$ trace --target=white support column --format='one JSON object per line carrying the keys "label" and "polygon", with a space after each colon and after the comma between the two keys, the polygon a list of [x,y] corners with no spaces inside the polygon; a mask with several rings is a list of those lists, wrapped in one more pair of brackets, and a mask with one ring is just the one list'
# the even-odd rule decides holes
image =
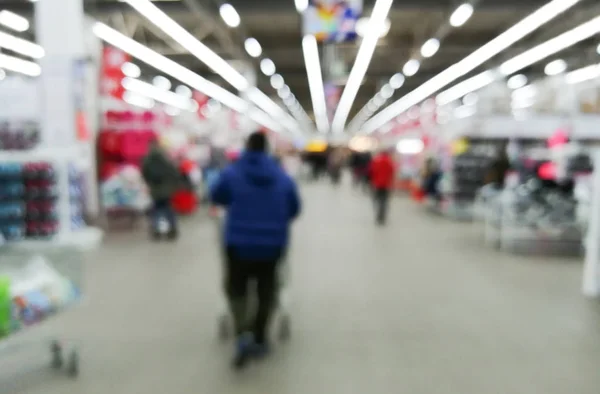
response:
{"label": "white support column", "polygon": [[83,0],[53,0],[35,2],[35,26],[39,44],[45,49],[46,55],[41,61],[42,74],[39,80],[42,109],[41,114],[42,143],[47,147],[66,146],[74,144],[76,140],[76,104],[75,95],[76,73],[81,66],[77,63],[85,59],[85,41]]}
{"label": "white support column", "polygon": [[[41,100],[41,143],[43,148],[73,150],[77,149],[77,115],[84,105],[81,89],[82,74],[84,70],[86,53],[85,46],[86,35],[83,5],[83,0],[53,0],[35,2],[35,25],[38,42],[45,50],[45,56],[40,61],[42,72],[39,82],[39,92]],[[64,236],[71,231],[71,206],[69,196],[69,175],[67,159],[61,158],[58,164],[60,196],[59,206],[60,214],[60,234]]]}
{"label": "white support column", "polygon": [[594,170],[592,182],[592,188],[591,209],[587,235],[585,241],[585,259],[583,277],[583,292],[585,296],[594,297],[600,296],[600,197],[600,149],[593,154]]}

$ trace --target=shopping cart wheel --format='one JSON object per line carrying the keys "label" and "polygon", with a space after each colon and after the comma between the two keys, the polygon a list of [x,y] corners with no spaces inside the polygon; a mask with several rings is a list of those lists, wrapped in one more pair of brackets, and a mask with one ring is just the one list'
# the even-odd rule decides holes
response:
{"label": "shopping cart wheel", "polygon": [[79,364],[80,360],[78,351],[74,348],[69,354],[68,360],[66,368],[66,371],[69,377],[76,378],[79,374]]}
{"label": "shopping cart wheel", "polygon": [[279,332],[279,336],[280,340],[285,341],[289,340],[291,336],[291,324],[290,317],[286,315],[285,315],[280,318]]}
{"label": "shopping cart wheel", "polygon": [[218,322],[218,327],[217,327],[219,339],[223,341],[225,341],[231,337],[231,326],[229,317],[225,315],[219,317]]}
{"label": "shopping cart wheel", "polygon": [[61,344],[57,341],[53,341],[51,344],[50,348],[51,354],[51,367],[54,369],[60,369],[63,367],[64,361],[63,352]]}

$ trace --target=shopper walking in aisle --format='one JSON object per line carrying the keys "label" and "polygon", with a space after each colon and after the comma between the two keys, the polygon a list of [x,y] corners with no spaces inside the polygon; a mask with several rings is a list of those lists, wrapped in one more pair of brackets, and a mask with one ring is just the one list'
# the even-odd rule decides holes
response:
{"label": "shopper walking in aisle", "polygon": [[[299,214],[301,206],[296,184],[284,171],[267,152],[268,144],[266,136],[262,133],[256,132],[249,136],[246,146],[246,150],[237,161],[225,169],[211,193],[213,202],[226,208],[226,222],[224,228],[224,245],[226,253],[226,288],[237,336],[234,365],[237,369],[243,367],[252,356],[264,355],[268,349],[267,336],[267,328],[277,299],[277,268],[287,248],[290,224]],[[247,327],[248,287],[250,280],[256,280],[258,305],[252,326]]]}
{"label": "shopper walking in aisle", "polygon": [[178,229],[176,216],[171,204],[171,199],[181,183],[182,176],[175,165],[161,146],[158,140],[154,140],[151,144],[149,151],[143,161],[142,168],[142,175],[149,189],[153,204],[151,208],[151,231],[154,238],[160,237],[161,233],[159,228],[162,220],[166,220],[169,226],[168,234],[169,239],[176,239],[178,235]]}
{"label": "shopper walking in aisle", "polygon": [[382,225],[386,223],[389,201],[390,194],[395,178],[395,164],[389,151],[382,151],[371,162],[368,173],[369,173],[371,185],[373,189],[376,213],[376,220],[377,224]]}

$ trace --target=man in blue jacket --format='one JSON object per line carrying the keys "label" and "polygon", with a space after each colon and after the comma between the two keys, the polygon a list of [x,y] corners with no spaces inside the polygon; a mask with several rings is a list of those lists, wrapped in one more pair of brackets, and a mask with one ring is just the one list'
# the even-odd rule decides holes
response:
{"label": "man in blue jacket", "polygon": [[[214,203],[226,208],[226,216],[224,229],[224,245],[226,253],[226,268],[227,272],[226,289],[234,321],[237,337],[234,366],[238,368],[243,367],[251,356],[265,354],[267,350],[266,333],[270,317],[275,307],[277,296],[277,268],[287,248],[290,224],[300,213],[301,203],[295,183],[267,152],[268,144],[266,136],[262,133],[256,132],[248,138],[245,151],[236,162],[225,169],[211,191],[211,196]],[[255,279],[257,286],[258,307],[252,328],[247,326],[247,298],[248,282]]]}

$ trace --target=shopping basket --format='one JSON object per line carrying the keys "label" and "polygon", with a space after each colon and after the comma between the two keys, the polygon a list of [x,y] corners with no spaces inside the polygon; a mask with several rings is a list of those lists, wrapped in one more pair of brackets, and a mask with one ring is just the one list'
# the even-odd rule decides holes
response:
{"label": "shopping basket", "polygon": [[[82,230],[82,234],[70,236],[68,241],[26,241],[0,246],[0,359],[12,351],[21,349],[32,342],[28,337],[35,328],[52,319],[59,318],[65,312],[78,305],[84,292],[84,273],[86,257],[90,249],[97,246],[101,239],[101,232],[96,230]],[[47,338],[49,347],[51,367],[65,371],[70,377],[76,377],[79,372],[80,361],[78,348],[61,337]]]}

